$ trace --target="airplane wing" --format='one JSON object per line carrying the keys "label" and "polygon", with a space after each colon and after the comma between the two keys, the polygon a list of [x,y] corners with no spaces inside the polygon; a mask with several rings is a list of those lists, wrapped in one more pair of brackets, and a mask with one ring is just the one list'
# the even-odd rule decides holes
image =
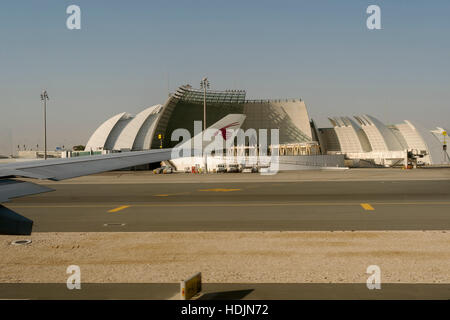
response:
{"label": "airplane wing", "polygon": [[[179,156],[171,149],[155,149],[153,150],[117,153],[102,155],[46,160],[29,161],[0,165],[0,179],[17,177],[43,179],[56,181],[103,172],[121,169],[145,164],[158,162],[172,159]],[[207,131],[220,132],[223,128],[231,125],[235,128],[239,128],[245,119],[245,115],[239,114],[229,114],[208,128]],[[184,143],[191,145],[191,141],[198,138],[197,136]],[[2,186],[0,183],[0,196],[2,193]]]}
{"label": "airplane wing", "polygon": [[25,196],[30,195],[53,191],[53,189],[40,185],[29,182],[11,179],[0,179],[0,203],[10,201],[11,199]]}
{"label": "airplane wing", "polygon": [[[117,153],[104,155],[48,160],[28,161],[3,165],[0,165],[0,202],[6,202],[13,198],[21,197],[29,195],[52,191],[52,189],[39,185],[14,179],[15,178],[27,178],[44,179],[56,181],[103,172],[115,170],[173,159],[180,156],[178,152],[172,152],[172,149],[156,149],[154,150]],[[32,221],[27,219],[0,205],[0,234],[31,234]],[[230,114],[220,120],[207,129],[219,131],[228,124],[235,123],[242,125],[246,115],[234,114]],[[23,223],[24,219],[28,220]]]}

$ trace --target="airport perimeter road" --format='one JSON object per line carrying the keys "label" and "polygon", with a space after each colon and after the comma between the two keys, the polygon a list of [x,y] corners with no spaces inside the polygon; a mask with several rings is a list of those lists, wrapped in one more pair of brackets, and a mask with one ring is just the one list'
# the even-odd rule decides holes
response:
{"label": "airport perimeter road", "polygon": [[[203,177],[187,175],[158,176],[138,173],[124,174],[124,183],[115,175],[92,176],[85,180],[72,180],[67,183],[47,183],[55,192],[18,199],[8,203],[8,207],[35,221],[34,232],[47,232],[150,231],[238,231],[299,230],[450,230],[450,182],[448,169],[417,170],[418,174],[404,173],[400,170],[375,170],[370,171],[349,171],[341,173],[329,173],[335,181],[325,180],[327,173],[315,172],[323,181],[293,181],[289,178],[300,173],[285,174],[269,178],[255,174],[225,175],[207,175]],[[311,171],[303,175],[315,176]],[[142,176],[146,177],[147,183],[142,182]],[[139,182],[133,184],[133,176]],[[387,176],[382,181],[378,176]],[[433,177],[426,181],[427,175]],[[350,176],[352,181],[344,178]]]}
{"label": "airport perimeter road", "polygon": [[[342,299],[357,300],[378,299],[438,299],[447,300],[450,295],[450,284],[382,284],[382,290],[368,290],[366,284],[313,284],[273,283],[265,284],[203,283],[202,288],[203,292],[193,299],[198,300],[253,300],[276,299],[289,300],[312,299],[331,300]],[[113,299],[164,300],[168,299],[173,300],[179,299],[179,283],[98,284],[83,283],[83,290],[67,290],[66,284],[22,284],[0,284],[0,299],[38,299],[42,300],[53,299],[62,299],[66,300],[77,299]]]}

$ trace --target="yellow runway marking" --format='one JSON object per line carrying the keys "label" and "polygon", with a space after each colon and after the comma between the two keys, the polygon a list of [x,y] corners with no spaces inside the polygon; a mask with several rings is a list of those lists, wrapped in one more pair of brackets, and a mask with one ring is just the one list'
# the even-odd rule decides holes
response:
{"label": "yellow runway marking", "polygon": [[226,189],[220,188],[217,188],[213,189],[201,189],[197,191],[206,192],[226,192],[239,191],[242,189]]}
{"label": "yellow runway marking", "polygon": [[366,203],[362,203],[360,204],[363,209],[367,211],[371,211],[375,210],[370,204]]}
{"label": "yellow runway marking", "polygon": [[129,205],[126,205],[122,206],[112,209],[107,212],[111,213],[114,213],[120,211],[129,207],[130,207]]}

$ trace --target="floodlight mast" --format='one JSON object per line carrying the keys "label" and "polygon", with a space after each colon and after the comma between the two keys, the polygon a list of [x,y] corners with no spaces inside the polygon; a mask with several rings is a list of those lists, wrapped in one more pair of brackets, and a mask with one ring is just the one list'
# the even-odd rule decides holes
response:
{"label": "floodlight mast", "polygon": [[210,84],[207,78],[205,76],[201,81],[200,86],[203,90],[204,88],[204,117],[203,126],[203,130],[206,130],[206,94],[206,90],[209,89],[210,85]]}
{"label": "floodlight mast", "polygon": [[[206,131],[207,126],[206,123],[206,93],[207,87],[209,90],[210,85],[208,80],[207,77],[205,77],[201,80],[200,85],[200,87],[203,89],[204,93],[204,109],[203,129],[204,132],[203,135]],[[207,165],[207,156],[205,152],[205,170],[206,174],[208,172]],[[203,142],[202,143],[203,145]]]}
{"label": "floodlight mast", "polygon": [[40,96],[41,97],[41,101],[43,101],[44,115],[44,160],[48,159],[47,158],[47,141],[46,122],[46,103],[49,99],[48,95],[46,90],[43,90]]}
{"label": "floodlight mast", "polygon": [[443,130],[445,131],[442,131],[443,139],[443,155],[444,163],[450,162],[450,158],[447,152],[447,143],[446,138],[448,134],[447,135],[447,131]]}

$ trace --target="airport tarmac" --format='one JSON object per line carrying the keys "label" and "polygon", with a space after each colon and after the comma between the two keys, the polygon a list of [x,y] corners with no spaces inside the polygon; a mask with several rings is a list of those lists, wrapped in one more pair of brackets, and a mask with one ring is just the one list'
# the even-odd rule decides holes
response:
{"label": "airport tarmac", "polygon": [[[289,231],[368,230],[450,230],[450,184],[449,169],[417,170],[418,174],[403,170],[382,170],[375,177],[371,171],[315,172],[324,179],[320,181],[309,181],[312,172],[263,176],[255,174],[192,175],[188,174],[158,175],[139,172],[111,173],[104,175],[86,177],[59,182],[45,182],[54,192],[17,199],[6,204],[6,206],[33,220],[35,232],[172,231]],[[292,181],[292,175],[303,175],[306,180]],[[430,174],[431,178],[425,181],[423,172]],[[355,181],[348,181],[349,174]],[[210,181],[216,178],[221,182]],[[326,176],[333,178],[324,180]]]}
{"label": "airport tarmac", "polygon": [[[360,299],[409,299],[450,298],[449,290],[450,169],[413,170],[372,169],[354,170],[281,173],[272,177],[255,174],[192,175],[188,174],[154,175],[144,172],[114,172],[59,182],[39,181],[56,191],[14,200],[6,206],[35,221],[34,231],[31,245],[11,246],[10,241],[24,237],[0,236],[1,273],[0,288],[6,288],[0,298],[65,298],[170,299],[177,293],[177,281],[199,271],[203,272],[205,284],[202,299],[234,298],[239,299]],[[49,290],[48,286],[64,286],[67,277],[66,268],[72,264],[81,265],[84,288],[93,288],[73,295],[65,289]],[[373,291],[365,287],[368,265],[380,265],[385,290]]]}

